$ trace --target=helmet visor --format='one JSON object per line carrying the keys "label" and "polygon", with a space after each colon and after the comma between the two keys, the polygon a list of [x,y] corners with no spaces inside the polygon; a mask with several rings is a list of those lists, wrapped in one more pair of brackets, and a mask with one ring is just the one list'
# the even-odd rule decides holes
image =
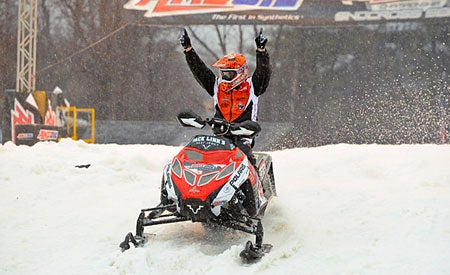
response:
{"label": "helmet visor", "polygon": [[223,79],[221,80],[229,81],[233,80],[237,75],[237,70],[231,69],[224,69],[220,70],[220,77]]}

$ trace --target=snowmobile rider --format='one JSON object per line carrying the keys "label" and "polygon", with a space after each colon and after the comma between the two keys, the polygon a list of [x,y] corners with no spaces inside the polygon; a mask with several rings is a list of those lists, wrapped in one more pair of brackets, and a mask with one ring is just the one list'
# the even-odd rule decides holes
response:
{"label": "snowmobile rider", "polygon": [[[214,99],[215,111],[214,117],[224,119],[230,123],[232,122],[239,123],[248,120],[257,121],[258,102],[259,96],[265,92],[269,84],[271,73],[271,68],[269,54],[265,48],[268,39],[262,34],[262,30],[255,39],[256,45],[256,67],[253,75],[249,78],[249,69],[245,58],[242,54],[236,53],[231,53],[224,56],[215,62],[212,66],[218,69],[219,73],[217,77],[200,58],[193,48],[186,29],[185,28],[183,33],[179,38],[180,43],[183,47],[187,63],[196,80],[208,93]],[[256,167],[256,161],[253,155],[252,150],[254,143],[254,138],[249,138],[239,137],[233,139],[234,143],[246,154],[250,162]],[[213,129],[217,135],[219,129]]]}

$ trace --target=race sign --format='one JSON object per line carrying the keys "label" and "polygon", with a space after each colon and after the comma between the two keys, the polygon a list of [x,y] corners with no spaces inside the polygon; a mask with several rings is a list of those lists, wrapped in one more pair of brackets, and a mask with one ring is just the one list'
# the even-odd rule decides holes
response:
{"label": "race sign", "polygon": [[450,0],[130,0],[123,6],[127,9],[145,11],[145,19],[143,23],[164,25],[169,24],[182,25],[191,24],[292,24],[305,26],[328,25],[335,25],[397,21],[426,20],[431,19],[441,21],[450,19]]}

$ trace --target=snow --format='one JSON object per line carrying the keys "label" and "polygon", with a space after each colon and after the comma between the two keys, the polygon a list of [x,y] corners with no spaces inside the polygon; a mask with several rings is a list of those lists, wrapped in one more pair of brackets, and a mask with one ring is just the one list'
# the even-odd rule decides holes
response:
{"label": "snow", "polygon": [[[215,235],[204,231],[200,224],[191,222],[147,227],[145,232],[154,234],[145,247],[121,252],[118,246],[127,232],[134,232],[136,219],[140,209],[154,206],[159,202],[159,189],[163,167],[180,148],[160,145],[89,145],[79,141],[63,140],[59,143],[40,143],[32,147],[18,146],[8,143],[0,147],[0,274],[347,274],[450,274],[450,145],[332,145],[314,148],[301,148],[272,152],[278,195],[270,204],[263,222],[265,229],[265,242],[275,245],[273,250],[258,263],[250,265],[241,263],[239,253],[248,239],[254,241],[254,236],[235,231],[219,232]],[[89,168],[75,168],[81,164],[92,164]]]}

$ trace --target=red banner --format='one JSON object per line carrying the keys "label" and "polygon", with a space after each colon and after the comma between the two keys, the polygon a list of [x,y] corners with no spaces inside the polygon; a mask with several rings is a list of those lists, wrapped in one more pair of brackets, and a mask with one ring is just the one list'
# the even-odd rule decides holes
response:
{"label": "red banner", "polygon": [[153,24],[278,24],[292,24],[306,26],[388,22],[395,21],[427,20],[431,19],[446,23],[450,18],[450,0],[130,0],[123,6],[127,9],[145,11],[146,23]]}

